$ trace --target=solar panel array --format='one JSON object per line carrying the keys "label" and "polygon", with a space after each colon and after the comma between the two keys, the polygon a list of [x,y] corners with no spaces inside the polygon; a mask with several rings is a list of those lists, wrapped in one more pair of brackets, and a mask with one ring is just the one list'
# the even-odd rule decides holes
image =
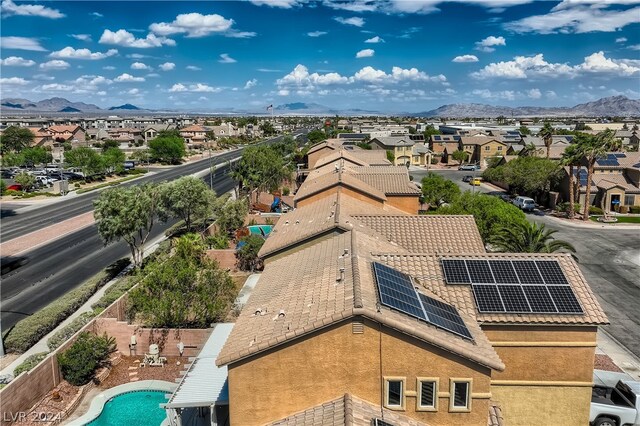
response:
{"label": "solar panel array", "polygon": [[607,156],[596,160],[596,163],[601,166],[620,166],[619,162],[618,161],[619,158],[626,158],[626,154],[622,153],[610,153],[612,154],[607,154]]}
{"label": "solar panel array", "polygon": [[587,185],[587,181],[588,173],[586,169],[578,168],[574,170],[574,173],[579,181],[580,185],[581,186],[585,186]]}
{"label": "solar panel array", "polygon": [[456,309],[452,306],[417,292],[409,276],[385,265],[374,262],[373,267],[381,304],[442,329],[446,330],[467,339],[472,339],[471,335]]}
{"label": "solar panel array", "polygon": [[448,284],[471,284],[474,294],[478,311],[486,313],[495,312],[518,313],[547,313],[580,314],[584,312],[557,260],[461,259],[441,259],[445,279]]}

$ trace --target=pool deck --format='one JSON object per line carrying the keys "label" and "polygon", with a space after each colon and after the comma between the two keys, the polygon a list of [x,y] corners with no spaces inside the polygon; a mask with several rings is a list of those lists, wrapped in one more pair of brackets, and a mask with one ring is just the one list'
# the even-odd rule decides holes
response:
{"label": "pool deck", "polygon": [[63,423],[68,426],[83,426],[96,418],[102,411],[105,404],[112,398],[117,395],[133,391],[153,390],[158,391],[165,391],[168,393],[173,393],[177,387],[176,383],[158,380],[145,380],[141,381],[128,383],[105,390],[92,398],[88,411],[80,417]]}

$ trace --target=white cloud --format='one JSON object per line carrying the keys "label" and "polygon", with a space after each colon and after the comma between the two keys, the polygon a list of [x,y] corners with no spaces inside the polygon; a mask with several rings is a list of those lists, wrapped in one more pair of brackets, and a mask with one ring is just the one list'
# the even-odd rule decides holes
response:
{"label": "white cloud", "polygon": [[12,77],[8,78],[0,78],[0,84],[3,85],[18,85],[20,86],[28,84],[29,82],[23,78],[19,77]]}
{"label": "white cloud", "polygon": [[281,96],[288,96],[290,93],[290,91],[286,89],[281,89],[278,91],[278,95]]}
{"label": "white cloud", "polygon": [[91,36],[88,34],[70,34],[69,36],[81,41],[91,41]]}
{"label": "white cloud", "polygon": [[104,66],[103,69],[106,70],[114,70],[117,68],[113,66]]}
{"label": "white cloud", "polygon": [[246,90],[250,89],[256,86],[258,82],[258,80],[256,79],[251,79],[246,82],[244,88]]}
{"label": "white cloud", "polygon": [[353,12],[370,12],[377,11],[380,3],[368,0],[355,0],[346,2],[339,0],[326,0],[322,3],[326,6],[338,10],[345,10]]}
{"label": "white cloud", "polygon": [[634,44],[636,45],[631,45],[627,47],[628,49],[635,50],[640,50],[640,44]]}
{"label": "white cloud", "polygon": [[384,39],[383,39],[378,36],[375,36],[373,37],[366,40],[365,39],[365,43],[372,43],[374,44],[379,43],[383,43],[385,42]]}
{"label": "white cloud", "polygon": [[[323,4],[328,7],[338,10],[345,10],[353,12],[380,12],[388,14],[428,14],[440,11],[439,4],[447,2],[444,0],[357,0],[352,1],[334,0],[324,0]],[[466,3],[482,7],[488,8],[490,12],[499,13],[512,6],[530,3],[534,0],[451,0],[450,3]]]}
{"label": "white cloud", "polygon": [[228,64],[231,63],[236,63],[237,61],[229,56],[227,53],[224,53],[220,55],[220,59],[217,61],[220,63]]}
{"label": "white cloud", "polygon": [[466,55],[456,56],[451,62],[462,63],[478,62],[479,60],[476,55],[464,54]]}
{"label": "white cloud", "polygon": [[135,95],[133,96],[140,94],[140,90],[137,88],[133,88],[126,92],[126,94],[131,95]]}
{"label": "white cloud", "polygon": [[375,52],[373,49],[365,49],[358,51],[356,54],[356,58],[361,58],[370,57],[374,56]]}
{"label": "white cloud", "polygon": [[528,90],[526,93],[529,98],[534,99],[540,99],[542,96],[542,94],[540,90],[536,88],[535,88]]}
{"label": "white cloud", "polygon": [[0,60],[0,65],[5,66],[13,66],[26,67],[30,67],[36,64],[36,62],[32,60],[28,60],[21,57],[11,56],[4,59]]}
{"label": "white cloud", "polygon": [[496,49],[492,46],[505,46],[506,42],[505,38],[501,36],[497,37],[493,36],[490,36],[480,41],[475,43],[477,50],[485,52],[492,52]]}
{"label": "white cloud", "polygon": [[515,100],[518,94],[514,91],[508,90],[493,92],[487,89],[477,89],[472,91],[473,95],[480,97],[484,99],[496,99],[507,100],[511,101]]}
{"label": "white cloud", "polygon": [[164,22],[158,23],[154,23],[149,26],[150,31],[158,35],[163,36],[178,34],[186,34],[187,37],[201,37],[213,34],[220,34],[228,37],[241,38],[247,38],[255,36],[254,32],[239,31],[232,29],[234,23],[233,19],[227,19],[222,16],[217,14],[203,15],[199,13],[179,14],[173,22],[168,23]]}
{"label": "white cloud", "polygon": [[625,37],[618,37],[620,38],[616,38],[615,41],[617,43],[623,43],[627,41],[627,38]]}
{"label": "white cloud", "polygon": [[519,33],[526,33],[531,32],[544,34],[559,33],[614,32],[630,24],[640,22],[640,7],[623,10],[619,9],[609,10],[609,6],[614,3],[620,3],[630,4],[637,3],[637,1],[582,1],[564,1],[552,9],[548,14],[531,16],[503,25],[507,29]]}
{"label": "white cloud", "polygon": [[319,37],[323,35],[325,35],[328,33],[325,31],[313,31],[307,33],[307,36],[312,37]]}
{"label": "white cloud", "polygon": [[640,72],[640,61],[636,60],[606,58],[604,52],[600,51],[585,57],[583,63],[572,66],[565,63],[550,63],[544,60],[543,54],[538,54],[530,57],[516,56],[514,60],[489,64],[480,70],[471,74],[472,78],[481,79],[494,78],[521,79],[538,77],[543,78],[550,78],[565,77],[572,78],[579,75],[600,73],[601,74],[610,74],[625,77],[631,76]]}
{"label": "white cloud", "polygon": [[89,15],[94,17],[95,18],[102,18],[104,15],[100,13],[96,12],[92,12],[90,13],[89,14]]}
{"label": "white cloud", "polygon": [[547,91],[546,90],[545,94],[548,99],[556,99],[557,97],[557,95],[555,91],[551,90]]}
{"label": "white cloud", "polygon": [[0,37],[0,47],[4,49],[15,49],[33,51],[48,51],[42,47],[37,39],[33,38],[23,37],[9,36],[7,37]]}
{"label": "white cloud", "polygon": [[50,60],[50,61],[43,63],[39,64],[39,68],[43,70],[62,70],[66,69],[70,67],[69,63],[63,60]]}
{"label": "white cloud", "polygon": [[3,0],[1,5],[0,10],[4,17],[13,16],[30,16],[43,17],[53,19],[58,19],[66,16],[58,10],[45,7],[46,6],[38,5],[23,4],[17,5],[11,0]]}
{"label": "white cloud", "polygon": [[172,86],[169,90],[169,92],[203,92],[216,93],[221,91],[221,88],[212,87],[208,85],[200,83],[185,85],[181,83],[177,83]]}
{"label": "white cloud", "polygon": [[150,70],[151,68],[147,65],[143,63],[139,62],[136,62],[131,65],[131,69],[138,70]]}
{"label": "white cloud", "polygon": [[358,17],[345,18],[343,17],[334,17],[334,21],[335,20],[340,23],[345,25],[349,25],[353,26],[360,27],[364,26],[365,22],[364,18]]}
{"label": "white cloud", "polygon": [[203,69],[201,68],[193,65],[190,65],[186,66],[186,69],[192,71],[199,71]]}
{"label": "white cloud", "polygon": [[158,67],[163,71],[170,71],[174,69],[175,67],[175,63],[170,62],[166,62],[162,64]]}
{"label": "white cloud", "polygon": [[39,88],[33,89],[37,91],[50,92],[55,92],[59,91],[66,92],[71,92],[75,91],[75,87],[74,86],[56,83],[52,83],[52,84],[41,85]]}
{"label": "white cloud", "polygon": [[262,72],[269,73],[282,72],[282,70],[274,69],[262,68],[258,68],[257,71]]}
{"label": "white cloud", "polygon": [[49,56],[56,58],[75,59],[98,60],[113,56],[118,53],[117,49],[110,49],[106,52],[92,52],[88,49],[84,48],[80,49],[76,49],[68,46],[61,50],[52,52]]}
{"label": "white cloud", "polygon": [[32,77],[34,80],[47,81],[55,80],[55,77],[44,74],[35,74],[37,75],[33,75]]}
{"label": "white cloud", "polygon": [[123,83],[136,82],[143,82],[146,80],[142,77],[135,77],[127,73],[124,73],[114,79],[115,82]]}
{"label": "white cloud", "polygon": [[291,8],[295,6],[298,6],[304,3],[304,1],[296,0],[250,0],[252,4],[259,6],[265,5],[267,6],[287,9]]}
{"label": "white cloud", "polygon": [[123,29],[118,30],[115,32],[105,29],[99,41],[102,44],[107,44],[133,48],[147,48],[160,47],[164,45],[171,46],[175,46],[176,44],[174,40],[164,37],[159,37],[154,34],[149,34],[144,38],[137,38],[131,33]]}
{"label": "white cloud", "polygon": [[344,77],[337,73],[330,73],[324,74],[314,73],[310,74],[306,66],[298,64],[292,72],[277,80],[276,83],[280,88],[293,87],[300,89],[301,88],[313,89],[317,85],[347,84],[349,81],[348,77]]}

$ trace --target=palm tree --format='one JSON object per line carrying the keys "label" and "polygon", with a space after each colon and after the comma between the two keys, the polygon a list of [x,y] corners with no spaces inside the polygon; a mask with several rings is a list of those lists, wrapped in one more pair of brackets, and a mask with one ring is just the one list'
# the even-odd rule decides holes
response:
{"label": "palm tree", "polygon": [[537,149],[536,145],[534,143],[525,144],[519,154],[521,156],[535,156]]}
{"label": "palm tree", "polygon": [[551,125],[547,120],[543,127],[538,134],[538,136],[543,138],[544,144],[546,148],[546,158],[548,159],[550,155],[550,148],[552,144],[553,140],[552,138],[554,130]]}
{"label": "palm tree", "polygon": [[592,178],[595,164],[598,159],[604,157],[617,143],[615,139],[614,130],[608,129],[595,135],[581,134],[576,136],[579,151],[582,153],[583,158],[587,163],[587,178],[585,199],[583,211],[583,221],[589,220],[589,213]]}
{"label": "palm tree", "polygon": [[580,152],[579,145],[573,144],[566,148],[562,155],[561,164],[569,167],[569,203],[568,218],[573,219],[575,215],[575,208],[574,204],[575,198],[575,187],[576,177],[574,173],[574,166],[579,165],[583,154]]}
{"label": "palm tree", "polygon": [[550,253],[562,250],[566,250],[575,253],[575,248],[569,243],[562,240],[557,240],[552,236],[557,232],[556,230],[546,229],[544,224],[537,224],[528,222],[524,222],[513,226],[502,228],[488,241],[500,252],[521,253]]}

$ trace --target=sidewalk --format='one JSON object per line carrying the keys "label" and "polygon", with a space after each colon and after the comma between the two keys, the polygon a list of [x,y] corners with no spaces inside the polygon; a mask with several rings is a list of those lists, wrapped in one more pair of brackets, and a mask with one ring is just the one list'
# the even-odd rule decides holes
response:
{"label": "sidewalk", "polygon": [[623,346],[607,332],[603,328],[599,328],[597,336],[597,343],[596,354],[604,354],[610,357],[613,362],[622,370],[636,381],[640,381],[640,359]]}

